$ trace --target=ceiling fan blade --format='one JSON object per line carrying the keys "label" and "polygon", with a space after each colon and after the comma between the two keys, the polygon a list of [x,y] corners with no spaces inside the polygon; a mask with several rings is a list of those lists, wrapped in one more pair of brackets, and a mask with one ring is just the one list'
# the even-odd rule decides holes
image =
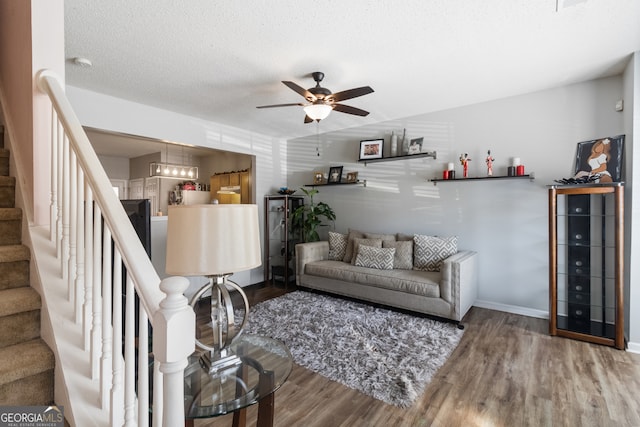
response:
{"label": "ceiling fan blade", "polygon": [[310,123],[314,121],[312,118],[307,115],[305,115],[304,121],[305,125],[306,123]]}
{"label": "ceiling fan blade", "polygon": [[306,89],[305,89],[293,82],[289,81],[282,81],[283,85],[284,84],[291,89],[302,96],[306,99],[311,102],[317,100],[317,97],[310,92]]}
{"label": "ceiling fan blade", "polygon": [[368,86],[356,88],[335,93],[327,97],[330,102],[339,102],[361,96],[374,92],[372,88]]}
{"label": "ceiling fan blade", "polygon": [[277,104],[273,105],[257,106],[256,108],[260,109],[265,108],[283,107],[292,106],[303,106],[306,104],[298,103],[289,103],[285,104]]}
{"label": "ceiling fan blade", "polygon": [[349,114],[361,116],[366,116],[370,113],[369,112],[361,109],[346,105],[342,104],[334,104],[333,106],[333,110],[336,111]]}

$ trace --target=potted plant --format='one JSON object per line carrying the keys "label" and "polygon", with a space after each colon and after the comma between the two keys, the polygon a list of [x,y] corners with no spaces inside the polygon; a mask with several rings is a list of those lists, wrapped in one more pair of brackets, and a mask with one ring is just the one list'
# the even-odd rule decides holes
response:
{"label": "potted plant", "polygon": [[314,203],[313,196],[319,192],[316,188],[309,190],[301,188],[302,192],[309,196],[309,204],[303,204],[294,210],[292,216],[292,222],[295,227],[302,227],[304,242],[311,242],[321,240],[317,228],[325,225],[322,220],[334,221],[336,217],[332,208],[324,202]]}

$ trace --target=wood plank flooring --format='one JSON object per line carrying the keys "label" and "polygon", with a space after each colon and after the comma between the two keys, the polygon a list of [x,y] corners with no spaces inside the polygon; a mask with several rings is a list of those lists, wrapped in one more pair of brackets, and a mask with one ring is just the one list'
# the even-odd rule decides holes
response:
{"label": "wood plank flooring", "polygon": [[[287,381],[276,393],[275,427],[302,426],[306,427],[403,426],[469,426],[496,427],[529,426],[640,426],[640,355],[601,346],[547,335],[548,321],[473,307],[464,320],[466,330],[460,344],[446,363],[435,376],[423,395],[410,408],[399,408],[371,398],[296,365]],[[250,304],[284,293],[279,288],[266,287],[248,292]],[[195,427],[231,426],[231,414],[221,417],[195,421]],[[248,410],[248,425],[255,425],[257,404]]]}

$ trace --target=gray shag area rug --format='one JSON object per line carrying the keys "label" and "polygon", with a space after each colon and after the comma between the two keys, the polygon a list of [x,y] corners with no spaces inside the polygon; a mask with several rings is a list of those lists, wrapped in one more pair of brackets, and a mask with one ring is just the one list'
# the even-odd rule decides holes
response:
{"label": "gray shag area rug", "polygon": [[251,307],[246,333],[264,335],[283,341],[289,348],[295,363],[386,403],[401,407],[408,407],[422,394],[432,377],[445,362],[458,344],[463,334],[454,324],[418,317],[347,300],[308,292],[296,291]]}

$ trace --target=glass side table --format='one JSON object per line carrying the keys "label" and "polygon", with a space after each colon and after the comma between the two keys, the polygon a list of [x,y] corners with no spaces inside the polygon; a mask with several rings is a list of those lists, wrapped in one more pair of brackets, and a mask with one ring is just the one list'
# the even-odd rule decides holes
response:
{"label": "glass side table", "polygon": [[287,379],[292,369],[292,358],[288,349],[282,342],[262,336],[243,334],[234,341],[229,348],[241,358],[240,364],[210,376],[207,370],[201,366],[199,351],[189,357],[189,361],[184,373],[185,379],[184,391],[185,395],[185,426],[192,427],[195,419],[215,417],[233,412],[233,427],[243,427],[246,423],[246,407],[258,403],[257,427],[272,427],[274,416],[274,394]]}

